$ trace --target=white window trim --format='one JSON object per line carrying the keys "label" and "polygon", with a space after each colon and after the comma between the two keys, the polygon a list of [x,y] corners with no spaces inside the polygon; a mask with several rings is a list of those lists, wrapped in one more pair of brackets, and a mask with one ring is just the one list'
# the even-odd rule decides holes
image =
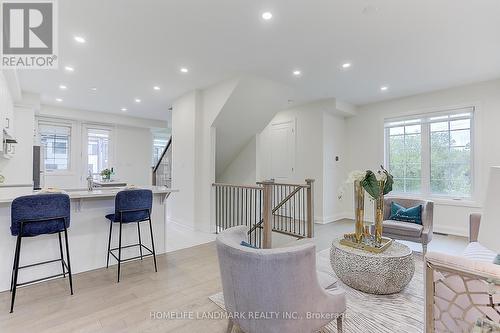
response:
{"label": "white window trim", "polygon": [[[438,195],[430,193],[430,163],[425,163],[426,160],[430,162],[430,150],[429,137],[430,126],[422,126],[422,130],[421,134],[422,140],[422,147],[424,147],[424,140],[427,141],[427,145],[428,149],[423,149],[421,164],[422,162],[421,177],[421,193],[390,192],[389,197],[399,197],[415,199],[423,199],[432,200],[437,204],[451,206],[456,206],[476,208],[481,208],[477,201],[477,189],[478,177],[477,170],[479,170],[480,139],[477,134],[476,127],[481,114],[480,102],[476,102],[457,105],[430,108],[405,112],[382,119],[383,131],[383,160],[385,165],[389,166],[388,156],[389,144],[387,138],[387,134],[388,128],[385,126],[387,122],[392,122],[400,120],[407,120],[411,118],[427,117],[442,114],[450,114],[451,111],[468,108],[472,108],[473,112],[471,119],[471,173],[472,177],[471,182],[471,193],[469,197],[454,197],[443,195]],[[429,182],[425,181],[428,177]]]}
{"label": "white window trim", "polygon": [[69,166],[67,170],[44,170],[47,175],[52,176],[70,176],[75,175],[75,152],[77,138],[75,122],[63,119],[47,117],[37,117],[36,124],[36,133],[39,138],[40,136],[39,124],[46,125],[61,126],[65,126],[70,128],[70,142],[68,162],[68,166]]}
{"label": "white window trim", "polygon": [[88,129],[96,129],[105,130],[110,132],[108,154],[109,165],[113,168],[115,161],[115,138],[116,134],[115,127],[103,124],[93,123],[82,123],[81,140],[82,138],[81,147],[81,153],[82,175],[82,179],[85,179],[88,175]]}

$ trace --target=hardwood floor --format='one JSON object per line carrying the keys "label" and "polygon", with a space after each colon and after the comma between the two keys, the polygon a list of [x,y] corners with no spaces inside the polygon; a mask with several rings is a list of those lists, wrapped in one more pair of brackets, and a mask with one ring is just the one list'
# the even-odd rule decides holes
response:
{"label": "hardwood floor", "polygon": [[[10,292],[0,293],[0,332],[37,332],[65,332],[177,332],[225,332],[227,320],[208,320],[156,319],[152,318],[151,312],[174,312],[178,314],[185,312],[201,313],[205,312],[220,313],[220,309],[207,298],[222,290],[216,253],[215,244],[211,242],[158,256],[158,273],[154,272],[152,258],[126,263],[122,267],[121,283],[116,283],[117,266],[74,275],[75,295],[69,296],[68,279],[58,279],[19,289],[13,314],[9,314]],[[333,238],[351,230],[354,222],[346,220],[326,225],[317,225],[314,240],[318,251],[328,248]],[[462,237],[436,235],[429,246],[430,250],[454,254],[461,252],[468,242]],[[273,234],[273,245],[278,246],[291,242],[292,238]],[[408,243],[411,248],[417,251],[421,250],[420,244]]]}
{"label": "hardwood floor", "polygon": [[117,266],[74,275],[73,279],[75,294],[71,297],[67,279],[58,279],[18,289],[14,314],[9,314],[10,292],[0,293],[0,332],[97,332],[225,332],[227,320],[208,320],[154,319],[151,312],[188,312],[219,311],[218,307],[207,298],[221,290],[220,277],[214,242],[158,256],[158,273],[154,272],[152,258],[122,264],[122,275],[120,284],[115,283]]}

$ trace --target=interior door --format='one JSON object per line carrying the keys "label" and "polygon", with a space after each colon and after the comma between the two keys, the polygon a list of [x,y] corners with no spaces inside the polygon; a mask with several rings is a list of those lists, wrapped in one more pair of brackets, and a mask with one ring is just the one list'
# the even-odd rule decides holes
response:
{"label": "interior door", "polygon": [[295,121],[291,119],[291,121],[274,124],[272,124],[270,136],[271,138],[271,177],[277,182],[290,182],[293,176],[295,165],[294,166],[295,138]]}

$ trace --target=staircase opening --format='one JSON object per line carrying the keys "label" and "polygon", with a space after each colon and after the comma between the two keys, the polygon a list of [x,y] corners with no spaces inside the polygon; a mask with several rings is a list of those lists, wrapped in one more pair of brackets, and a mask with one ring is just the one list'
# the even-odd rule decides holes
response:
{"label": "staircase opening", "polygon": [[156,163],[153,167],[152,178],[152,185],[157,186],[162,186],[171,187],[171,183],[172,149],[172,138],[171,136]]}
{"label": "staircase opening", "polygon": [[272,248],[272,232],[286,235],[298,239],[314,237],[314,200],[313,196],[314,190],[314,180],[307,179],[304,184],[296,184],[276,183],[272,181],[259,182],[255,186],[214,183],[215,193],[215,211],[216,233],[235,226],[245,225],[249,228],[248,235],[250,244],[260,248]]}

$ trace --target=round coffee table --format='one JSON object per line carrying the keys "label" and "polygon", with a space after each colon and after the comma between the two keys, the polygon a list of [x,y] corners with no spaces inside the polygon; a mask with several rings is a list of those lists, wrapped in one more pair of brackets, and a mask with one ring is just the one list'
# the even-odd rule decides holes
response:
{"label": "round coffee table", "polygon": [[391,246],[381,253],[372,253],[339,244],[340,239],[335,239],[332,243],[330,254],[330,259],[331,265],[336,275],[347,285],[353,288],[367,293],[376,294],[391,294],[399,292],[410,282],[414,274],[415,268],[413,255],[411,249],[405,245],[394,241]]}

